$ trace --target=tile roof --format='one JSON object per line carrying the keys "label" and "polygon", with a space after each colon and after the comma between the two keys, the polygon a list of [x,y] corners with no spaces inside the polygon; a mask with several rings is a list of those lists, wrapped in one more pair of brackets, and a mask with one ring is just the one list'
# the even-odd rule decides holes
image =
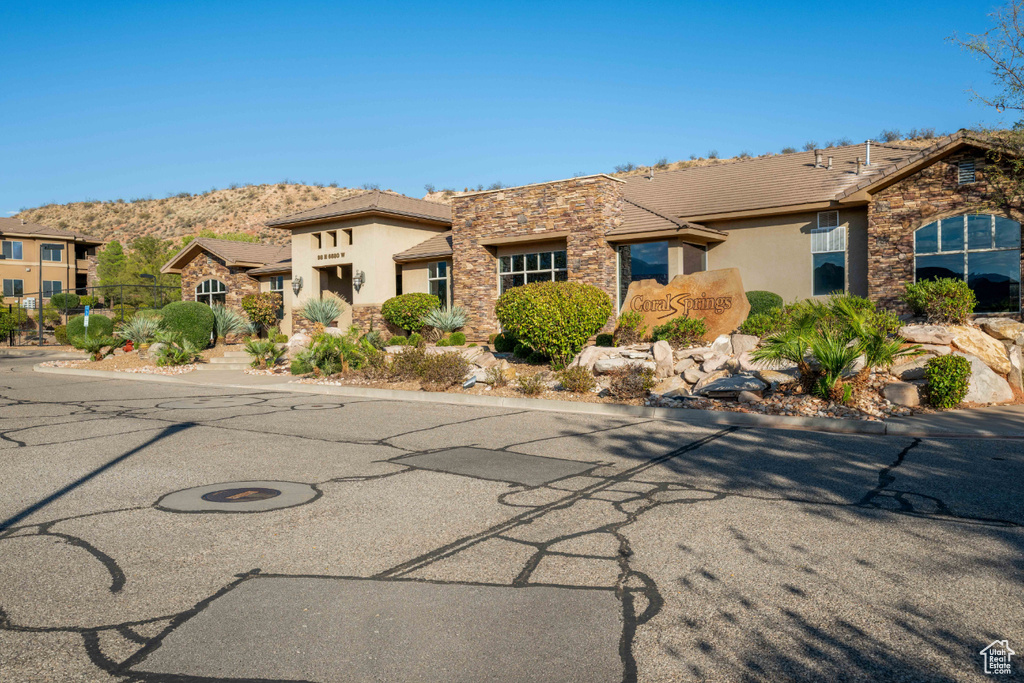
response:
{"label": "tile roof", "polygon": [[404,251],[394,255],[393,259],[397,262],[413,261],[431,258],[441,258],[453,255],[451,230],[433,236],[421,243]]}
{"label": "tile roof", "polygon": [[285,227],[312,221],[363,213],[383,213],[442,222],[451,224],[451,210],[449,205],[410,197],[394,193],[376,190],[343,199],[329,204],[268,221],[265,225],[273,227]]}
{"label": "tile roof", "polygon": [[18,218],[8,217],[0,217],[0,233],[33,234],[44,236],[57,237],[97,244],[103,244],[102,240],[79,233],[55,228],[35,223],[24,221]]}
{"label": "tile roof", "polygon": [[262,267],[249,270],[246,274],[253,275],[264,275],[290,273],[292,268],[292,262],[291,257],[280,262],[272,263]]}
{"label": "tile roof", "polygon": [[684,228],[706,232],[710,235],[726,235],[720,231],[708,227],[669,216],[629,198],[624,198],[623,207],[623,225],[605,233],[607,237],[617,237],[640,233],[657,232],[677,232]]}
{"label": "tile roof", "polygon": [[162,272],[168,272],[179,268],[185,264],[175,265],[194,249],[200,248],[223,259],[228,265],[239,264],[250,264],[254,263],[264,265],[281,262],[286,259],[290,259],[291,251],[290,245],[272,245],[211,238],[197,238],[184,247],[172,257],[162,268]]}
{"label": "tile roof", "polygon": [[[856,157],[864,159],[867,153],[864,144],[822,149],[822,167],[815,168],[815,152],[801,152],[655,173],[651,176],[633,176],[626,178],[625,197],[649,207],[656,207],[663,214],[683,218],[764,209],[835,200],[839,194],[880,174],[885,170],[918,154],[919,150],[878,143],[871,143],[871,167],[863,167],[860,176],[856,172]],[[825,167],[830,156],[834,158],[831,170]]]}

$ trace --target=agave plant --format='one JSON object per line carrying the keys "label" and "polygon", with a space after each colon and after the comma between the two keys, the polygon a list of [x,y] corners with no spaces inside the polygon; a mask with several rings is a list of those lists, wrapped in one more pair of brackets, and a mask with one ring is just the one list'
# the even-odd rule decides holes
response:
{"label": "agave plant", "polygon": [[452,306],[448,308],[435,308],[428,311],[422,315],[420,320],[423,325],[431,327],[444,333],[449,334],[465,325],[468,317],[466,310],[459,306]]}
{"label": "agave plant", "polygon": [[311,322],[320,324],[326,327],[332,322],[340,316],[344,309],[342,302],[337,297],[327,297],[318,299],[310,299],[299,309],[299,313],[305,318]]}
{"label": "agave plant", "polygon": [[160,318],[148,315],[136,314],[135,316],[120,324],[115,332],[116,336],[125,340],[129,340],[136,346],[147,344],[156,337],[160,330]]}
{"label": "agave plant", "polygon": [[249,322],[241,313],[222,304],[216,303],[211,306],[214,316],[214,331],[216,339],[224,339],[230,334],[240,334],[249,331]]}

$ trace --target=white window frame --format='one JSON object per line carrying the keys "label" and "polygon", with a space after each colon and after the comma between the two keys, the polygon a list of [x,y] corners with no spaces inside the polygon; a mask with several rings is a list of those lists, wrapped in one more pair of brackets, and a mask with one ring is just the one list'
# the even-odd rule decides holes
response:
{"label": "white window frame", "polygon": [[[549,281],[555,281],[557,273],[565,273],[568,280],[568,261],[566,249],[555,249],[548,251],[543,251],[501,256],[497,259],[498,273],[498,285],[499,295],[506,291],[503,282],[504,276],[523,275],[523,284],[529,284],[529,275],[549,273]],[[550,254],[550,268],[539,268],[542,254]],[[564,254],[566,267],[562,268],[556,267],[556,257],[559,253]],[[527,268],[527,261],[532,255],[537,258],[538,268],[534,269]],[[520,271],[512,269],[516,257],[521,257],[523,261],[523,267]],[[502,263],[508,258],[509,270],[502,270]]]}
{"label": "white window frame", "polygon": [[[23,242],[19,240],[2,240],[0,243],[0,251],[4,256],[6,260],[23,260]],[[14,255],[16,251],[18,255]],[[9,250],[10,255],[7,254]]]}
{"label": "white window frame", "polygon": [[[202,303],[212,306],[215,302],[213,297],[218,294],[222,294],[226,295],[228,288],[222,281],[212,278],[200,282],[195,289],[195,300]],[[217,284],[221,288],[216,288]],[[209,283],[210,287],[206,287]]]}
{"label": "white window frame", "polygon": [[[428,263],[428,293],[433,293],[433,287],[434,283],[444,283],[443,287],[446,295],[444,304],[446,308],[451,306],[451,295],[450,282],[451,264],[445,260],[433,262]],[[438,266],[443,263],[445,267],[445,276],[438,276]]]}
{"label": "white window frame", "polygon": [[[3,278],[2,284],[3,296],[8,297],[20,297],[24,296],[24,279],[8,278]],[[18,288],[21,290],[19,294],[15,291],[15,287],[13,283],[19,283]],[[9,289],[8,283],[12,283]]]}
{"label": "white window frame", "polygon": [[974,160],[966,160],[958,163],[958,185],[971,184],[976,183],[976,166]]}
{"label": "white window frame", "polygon": [[[43,280],[43,290],[42,294],[43,298],[50,298],[55,294],[63,293],[63,283],[59,280]],[[47,294],[48,286],[49,284],[49,294]],[[54,291],[54,286],[56,286],[56,291]]]}
{"label": "white window frame", "polygon": [[826,211],[817,213],[818,227],[811,230],[811,254],[812,296],[824,296],[832,292],[820,293],[814,291],[814,254],[844,253],[844,275],[843,292],[847,289],[846,274],[847,266],[845,256],[847,245],[847,226],[839,224],[838,211]]}
{"label": "white window frame", "polygon": [[[65,245],[62,243],[40,243],[40,258],[41,262],[46,262],[59,263],[64,262]],[[50,258],[44,258],[44,253],[58,251],[61,257],[56,259]]]}
{"label": "white window frame", "polygon": [[279,293],[281,296],[281,302],[277,310],[277,319],[283,319],[284,313],[284,276],[271,276],[269,279],[270,286],[269,293]]}

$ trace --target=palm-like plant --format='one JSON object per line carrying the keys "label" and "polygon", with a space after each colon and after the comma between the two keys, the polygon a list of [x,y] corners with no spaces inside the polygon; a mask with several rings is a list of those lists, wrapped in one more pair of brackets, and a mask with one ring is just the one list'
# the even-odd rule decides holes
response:
{"label": "palm-like plant", "polygon": [[865,357],[865,364],[858,374],[857,381],[863,383],[873,368],[879,367],[888,368],[901,358],[917,356],[922,353],[920,345],[904,347],[906,340],[900,336],[891,337],[882,329],[870,323],[866,313],[856,307],[848,300],[838,300],[835,308],[843,317],[852,334],[856,335],[859,353]]}
{"label": "palm-like plant", "polygon": [[160,332],[155,339],[163,345],[157,353],[157,366],[174,366],[187,364],[192,362],[200,356],[200,350],[180,333]]}
{"label": "palm-like plant", "polygon": [[824,399],[842,400],[842,395],[835,392],[841,383],[841,379],[860,355],[859,344],[852,344],[845,337],[817,332],[809,338],[809,345],[811,353],[820,365],[820,372],[812,388],[813,393]]}
{"label": "palm-like plant", "polygon": [[808,360],[812,338],[820,334],[816,327],[820,312],[815,302],[806,302],[800,308],[794,310],[791,325],[783,331],[772,335],[763,340],[761,346],[753,351],[752,358],[755,362],[760,362],[776,367],[788,362],[796,364],[803,385],[807,391],[813,387],[814,374]]}
{"label": "palm-like plant", "polygon": [[326,327],[341,315],[344,310],[341,300],[335,297],[326,297],[318,299],[310,299],[303,306],[299,308],[299,313],[305,318],[311,322],[320,324]]}
{"label": "palm-like plant", "polygon": [[249,331],[249,322],[241,313],[222,304],[216,303],[211,306],[214,316],[214,332],[217,339],[224,339],[230,334],[240,334]]}
{"label": "palm-like plant", "polygon": [[252,367],[265,368],[274,366],[284,354],[284,350],[280,347],[271,339],[262,340],[258,339],[251,339],[246,344],[245,349],[253,358],[251,363]]}
{"label": "palm-like plant", "polygon": [[421,322],[424,326],[428,326],[436,329],[446,334],[449,334],[465,326],[468,316],[467,311],[463,308],[459,306],[452,306],[448,308],[434,308],[425,313],[421,318]]}

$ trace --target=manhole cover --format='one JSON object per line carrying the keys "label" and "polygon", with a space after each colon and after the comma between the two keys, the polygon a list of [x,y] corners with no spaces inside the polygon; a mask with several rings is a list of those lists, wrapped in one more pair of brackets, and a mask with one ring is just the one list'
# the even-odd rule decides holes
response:
{"label": "manhole cover", "polygon": [[202,496],[203,500],[220,503],[240,503],[270,499],[281,495],[281,491],[269,488],[249,487],[239,488],[224,489],[208,493]]}
{"label": "manhole cover", "polygon": [[306,483],[271,481],[244,481],[242,482],[225,482],[186,489],[165,495],[155,504],[158,509],[172,512],[193,513],[219,512],[224,513],[261,512],[303,505],[317,499],[322,494],[314,487]]}

